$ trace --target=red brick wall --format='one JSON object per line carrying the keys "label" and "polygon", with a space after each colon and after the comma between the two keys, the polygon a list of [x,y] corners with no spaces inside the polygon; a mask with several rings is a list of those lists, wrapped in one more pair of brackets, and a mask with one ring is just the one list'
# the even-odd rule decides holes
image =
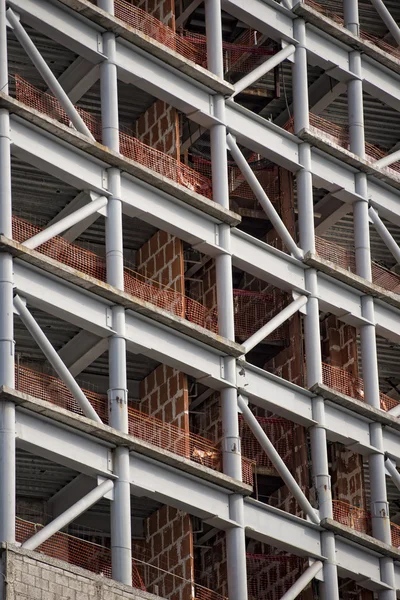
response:
{"label": "red brick wall", "polygon": [[143,276],[170,288],[182,294],[184,293],[184,273],[183,250],[182,241],[166,232],[160,230],[152,236],[137,252],[136,265],[137,271]]}
{"label": "red brick wall", "polygon": [[214,538],[207,542],[208,548],[198,548],[195,553],[197,570],[201,574],[196,576],[196,583],[205,587],[225,597],[228,597],[227,576],[227,568],[226,545],[225,536],[224,532],[218,532]]}
{"label": "red brick wall", "polygon": [[[362,456],[346,449],[340,444],[333,444],[331,450],[332,474],[332,494],[334,499],[349,503],[360,508],[366,509],[365,489]],[[321,323],[323,361],[341,368],[357,377],[358,373],[357,338],[357,332],[355,328],[340,322],[334,315],[330,315]]]}
{"label": "red brick wall", "polygon": [[142,411],[166,422],[177,426],[188,431],[189,429],[188,404],[188,384],[186,375],[170,367],[163,365],[159,365],[150,375],[143,379],[140,385],[140,396],[141,400],[140,405]]}
{"label": "red brick wall", "polygon": [[150,516],[146,521],[145,529],[146,533],[146,544],[148,561],[155,566],[168,572],[157,577],[147,591],[172,600],[190,600],[192,596],[192,585],[194,574],[193,538],[191,517],[183,512],[165,505]]}
{"label": "red brick wall", "polygon": [[148,145],[175,158],[179,158],[180,152],[179,123],[178,114],[176,109],[161,100],[157,100],[152,106],[140,116],[134,124],[134,133],[137,138]]}

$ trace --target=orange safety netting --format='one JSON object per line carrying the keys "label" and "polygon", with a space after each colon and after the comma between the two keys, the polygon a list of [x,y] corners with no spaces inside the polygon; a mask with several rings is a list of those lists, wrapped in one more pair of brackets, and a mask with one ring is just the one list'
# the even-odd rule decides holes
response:
{"label": "orange safety netting", "polygon": [[[139,31],[191,61],[207,68],[207,43],[206,36],[185,30],[176,33],[173,29],[145,11],[124,0],[114,0],[114,12],[115,16]],[[270,49],[258,45],[260,34],[253,30],[247,30],[235,43],[223,42],[223,62],[225,72],[239,71],[247,72],[253,69],[256,64],[272,53]]]}
{"label": "orange safety netting", "polygon": [[332,501],[333,509],[333,516],[334,520],[359,532],[370,534],[371,532],[371,519],[370,515],[366,510],[353,506],[346,502],[335,500]]}
{"label": "orange safety netting", "polygon": [[[226,600],[224,597],[208,589],[169,571],[169,566],[157,556],[157,564],[152,564],[151,558],[143,547],[134,545],[132,549],[132,587],[168,598],[173,598],[179,589],[190,589],[190,599],[195,600]],[[61,560],[73,565],[103,576],[107,578],[112,578],[111,550],[107,547],[61,532],[57,532],[40,546],[36,550],[44,555]],[[24,542],[44,526],[16,517],[16,541],[20,543]]]}
{"label": "orange safety netting", "polygon": [[[146,442],[218,471],[222,471],[222,455],[221,450],[213,445],[211,441],[204,437],[184,430],[133,408],[129,406],[128,413],[129,434]],[[84,413],[72,394],[61,380],[57,378],[17,364],[15,370],[15,388],[24,393],[49,402],[78,414]],[[81,388],[82,390],[103,422],[108,424],[108,400],[106,396],[90,390]],[[250,486],[253,482],[253,469],[254,461],[249,457],[242,457],[242,464],[243,481]]]}
{"label": "orange safety netting", "polygon": [[[372,535],[372,527],[371,514],[365,510],[354,506],[344,501],[332,500],[333,510],[333,518],[340,523],[362,533]],[[397,548],[400,547],[400,526],[390,522],[391,534],[391,541],[393,546]]]}
{"label": "orange safety netting", "polygon": [[[318,115],[309,112],[309,126],[318,136],[347,150],[350,150],[350,140],[348,126],[338,125]],[[365,141],[365,159],[373,166],[374,162],[388,155],[387,151],[382,149]],[[395,178],[400,171],[400,160],[388,166],[381,169],[389,175]],[[294,121],[292,117],[286,124],[284,128],[288,131],[294,133]]]}
{"label": "orange safety netting", "polygon": [[[265,417],[255,417],[284,462],[287,464],[293,453],[293,423],[285,419]],[[239,433],[241,441],[241,451],[243,456],[255,461],[257,467],[264,467],[272,469],[274,468],[273,464],[257,440],[243,417],[239,415]]]}
{"label": "orange safety netting", "polygon": [[[248,162],[260,184],[273,204],[278,203],[280,196],[280,192],[278,171],[275,166],[267,165],[265,160],[257,159],[257,155],[253,155],[249,158]],[[239,169],[233,162],[228,162],[228,174],[229,196],[232,199],[248,200],[252,202],[251,208],[261,210],[261,208],[255,195]],[[191,155],[190,160],[197,172],[202,173],[208,180],[212,180],[211,160],[195,155]]]}
{"label": "orange safety netting", "polygon": [[[397,58],[400,58],[400,48],[393,46],[385,41],[371,34],[361,30],[359,36],[359,37],[365,41],[368,41],[374,44],[386,52],[391,54]],[[344,27],[344,19],[340,16],[328,8],[328,7],[315,2],[315,0],[304,0],[304,3],[308,5],[315,10],[326,16],[332,20],[336,23]],[[343,9],[343,3],[339,4],[339,9]]]}
{"label": "orange safety netting", "polygon": [[[211,183],[208,178],[173,157],[151,147],[135,138],[130,131],[124,131],[120,130],[119,135],[120,153],[130,159],[187,188],[192,191],[211,198],[212,194]],[[15,79],[15,91],[17,100],[34,109],[68,126],[72,126],[71,121],[61,106],[57,98],[38,89],[16,74]],[[101,120],[80,108],[75,108],[98,143],[102,141],[102,133]]]}
{"label": "orange safety netting", "polygon": [[[278,308],[275,299],[273,295],[260,292],[255,292],[246,290],[234,289],[233,292],[235,332],[236,337],[242,340],[245,340],[256,332],[276,314]],[[287,326],[283,325],[273,331],[266,339],[270,341],[281,341],[287,338]]]}
{"label": "orange safety netting", "polygon": [[[108,578],[112,578],[111,565],[111,551],[110,549],[58,531],[35,550],[50,557],[62,560],[79,567],[104,576]],[[22,544],[36,533],[43,526],[16,517],[16,541]],[[139,570],[143,571],[132,558],[132,587],[146,591],[143,575]]]}
{"label": "orange safety netting", "polygon": [[[297,580],[303,571],[306,564],[305,559],[291,555],[275,555],[253,554],[246,554],[247,564],[248,596],[249,600],[279,600]],[[301,593],[297,598],[302,598]]]}
{"label": "orange safety netting", "polygon": [[[126,293],[151,303],[160,308],[187,319],[195,324],[217,333],[217,323],[214,312],[207,309],[197,301],[183,295],[135,272],[128,268],[124,268],[124,285]],[[88,250],[67,241],[59,235],[37,247],[37,251],[78,271],[102,281],[106,281],[106,261]],[[13,215],[13,238],[21,244],[38,233],[43,229],[21,218]]]}
{"label": "orange safety netting", "polygon": [[[324,384],[340,393],[365,402],[364,385],[363,379],[354,376],[349,372],[339,367],[333,366],[328,364],[322,363],[322,379]],[[380,392],[380,408],[385,411],[389,411],[400,403],[382,392]]]}
{"label": "orange safety netting", "polygon": [[[317,254],[323,259],[328,260],[349,271],[356,274],[356,266],[355,253],[334,243],[316,236],[315,242]],[[377,264],[372,261],[372,279],[373,283],[380,286],[389,291],[396,293],[400,293],[400,276]]]}

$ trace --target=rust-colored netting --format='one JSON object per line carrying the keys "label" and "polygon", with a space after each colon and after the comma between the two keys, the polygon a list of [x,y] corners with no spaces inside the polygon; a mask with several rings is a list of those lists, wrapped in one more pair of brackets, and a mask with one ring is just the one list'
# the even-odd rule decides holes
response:
{"label": "rust-colored netting", "polygon": [[[50,117],[62,123],[67,126],[73,127],[73,126],[68,116],[56,98],[50,94],[43,92],[29,83],[20,76],[16,74],[14,78],[16,99],[31,108],[45,114]],[[102,134],[101,125],[101,121],[82,109],[75,107],[80,116],[96,140],[101,141]]]}
{"label": "rust-colored netting", "polygon": [[[44,554],[50,557],[62,560],[79,567],[104,576],[108,578],[112,578],[111,561],[111,550],[107,548],[62,532],[58,532],[38,547],[36,551]],[[16,517],[16,542],[23,543],[34,535],[43,526]],[[146,589],[142,576],[137,565],[134,559],[132,559],[132,587],[145,591]]]}
{"label": "rust-colored netting", "polygon": [[[190,321],[213,332],[217,332],[217,321],[214,316],[215,311],[210,311],[200,303],[160,284],[145,277],[126,267],[124,273],[124,285],[126,293],[153,304],[158,307]],[[69,242],[60,236],[56,236],[36,249],[37,251],[78,271],[102,281],[106,281],[106,261],[90,251]],[[43,229],[19,217],[13,215],[13,238],[21,243],[32,237]]]}
{"label": "rust-colored netting", "polygon": [[[256,177],[272,203],[277,204],[279,200],[280,196],[279,180],[278,171],[275,166],[267,164],[265,160],[254,154],[249,158],[248,162],[252,169]],[[249,201],[249,208],[256,210],[262,210],[252,190],[245,179],[240,170],[233,162],[228,162],[228,171],[229,196],[231,200]],[[211,161],[203,157],[195,155],[191,155],[190,160],[196,171],[204,175],[208,180],[212,181],[212,176]]]}
{"label": "rust-colored netting", "polygon": [[[323,383],[329,387],[339,392],[356,399],[363,401],[365,401],[364,392],[364,383],[363,379],[354,376],[349,372],[338,367],[323,363],[322,366],[322,375]],[[400,403],[382,392],[380,392],[380,406],[383,411],[388,411],[397,406]]]}
{"label": "rust-colored netting", "polygon": [[[315,241],[317,254],[323,259],[328,260],[353,273],[356,273],[356,267],[355,252],[342,247],[337,244],[319,237],[316,237]],[[400,293],[400,276],[376,263],[372,261],[372,279],[373,283],[382,287],[389,291],[396,293]]]}
{"label": "rust-colored netting", "polygon": [[[361,30],[359,36],[361,38],[372,43],[381,49],[397,58],[400,58],[400,48],[392,46],[384,40],[377,37],[371,34]],[[344,21],[342,17],[331,10],[326,6],[318,3],[313,0],[304,0],[305,4],[329,18],[338,24],[344,27]],[[338,7],[340,11],[343,7],[342,2],[340,0]],[[334,8],[331,1],[330,3],[330,8]]]}
{"label": "rust-colored netting", "polygon": [[[15,389],[21,392],[51,403],[70,411],[82,415],[83,411],[72,394],[65,385],[62,380],[47,374],[39,372],[21,365],[15,365]],[[86,389],[82,389],[84,393],[96,412],[104,423],[108,423],[108,418],[107,397],[96,392]]]}
{"label": "rust-colored netting", "polygon": [[[124,0],[114,0],[114,15],[125,23],[161,44],[176,52],[188,60],[207,68],[207,57],[206,36],[183,30],[177,33],[171,28],[143,10]],[[246,30],[235,43],[223,42],[224,72],[249,72],[261,61],[265,60],[267,56],[273,53],[270,49],[259,45],[260,41],[260,34],[254,30]]]}
{"label": "rust-colored netting", "polygon": [[[142,412],[129,406],[128,413],[129,434],[146,442],[218,471],[222,471],[222,452],[209,439],[187,431]],[[61,380],[45,373],[41,373],[21,365],[15,365],[15,388],[24,393],[49,402],[77,414],[83,414],[82,410],[72,394]],[[108,396],[83,388],[82,390],[103,422],[108,424]],[[243,482],[252,486],[254,461],[250,456],[242,459]]]}
{"label": "rust-colored netting", "polygon": [[[169,565],[158,559],[156,564],[152,564],[151,558],[142,546],[134,545],[132,549],[132,587],[152,593],[159,593],[168,598],[173,598],[175,591],[183,586],[188,586],[192,591],[191,599],[196,600],[228,600],[209,589],[195,583],[169,571]],[[111,553],[110,548],[61,532],[58,532],[35,550],[50,557],[65,561],[71,564],[108,578],[112,578]],[[16,542],[23,543],[44,526],[16,517]]]}
{"label": "rust-colored netting", "polygon": [[[120,130],[119,135],[120,153],[130,159],[185,187],[191,191],[201,194],[209,198],[212,197],[211,183],[208,178],[176,159],[143,143],[133,136],[131,131],[125,130]],[[15,79],[15,91],[17,100],[34,109],[68,126],[72,126],[70,120],[57,99],[53,96],[38,89],[16,74]],[[102,142],[102,131],[101,120],[77,107],[78,112],[97,142]]]}
{"label": "rust-colored netting", "polygon": [[[309,123],[310,131],[314,131],[315,134],[322,139],[335,144],[347,150],[350,150],[350,142],[348,126],[338,125],[318,115],[309,112]],[[366,142],[365,145],[365,160],[372,164],[376,161],[388,155],[387,151]],[[398,177],[400,170],[400,160],[382,169],[384,172],[393,177]],[[294,128],[294,121],[292,117],[286,124],[284,128],[293,134]]]}
{"label": "rust-colored netting", "polygon": [[347,502],[336,500],[332,500],[333,510],[333,518],[340,523],[360,532],[364,533],[371,534],[371,519],[370,515],[366,510],[353,506]]}
{"label": "rust-colored netting", "polygon": [[[235,335],[240,339],[245,340],[257,331],[272,318],[277,311],[276,301],[273,295],[260,292],[255,292],[246,290],[234,289],[233,292],[234,308],[235,330]],[[283,325],[273,331],[266,339],[270,341],[280,341],[286,338],[286,334],[287,328]]]}
{"label": "rust-colored netting", "polygon": [[[372,527],[371,514],[367,511],[342,501],[333,500],[333,518],[340,523],[360,532],[372,535]],[[400,527],[394,523],[390,523],[392,545],[397,548],[400,547]]]}
{"label": "rust-colored netting", "polygon": [[[275,555],[253,554],[248,553],[246,556],[247,560],[248,594],[249,600],[279,600],[297,580],[303,571],[306,565],[305,559],[291,555]],[[299,598],[303,598],[300,594]]]}
{"label": "rust-colored netting", "polygon": [[[293,423],[285,419],[269,417],[255,417],[284,462],[287,464],[292,456],[293,448]],[[260,445],[243,417],[239,415],[239,433],[241,440],[241,447],[242,455],[255,461],[257,467],[263,467],[273,469],[274,467],[267,455]]]}

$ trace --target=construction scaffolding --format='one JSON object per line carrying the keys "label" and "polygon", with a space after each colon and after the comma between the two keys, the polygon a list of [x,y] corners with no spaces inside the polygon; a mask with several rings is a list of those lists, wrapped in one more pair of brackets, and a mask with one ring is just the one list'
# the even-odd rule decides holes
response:
{"label": "construction scaffolding", "polygon": [[394,600],[400,594],[400,444],[398,418],[400,414],[400,279],[399,140],[400,8],[391,0],[280,0],[94,0],[0,0],[0,600],[87,597],[110,598],[184,600]]}

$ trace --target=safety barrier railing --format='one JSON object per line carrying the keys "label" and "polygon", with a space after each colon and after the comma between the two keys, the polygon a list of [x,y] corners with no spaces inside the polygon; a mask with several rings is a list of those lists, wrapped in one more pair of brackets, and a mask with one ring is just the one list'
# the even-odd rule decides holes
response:
{"label": "safety barrier railing", "polygon": [[[126,293],[148,302],[158,307],[216,333],[218,328],[215,311],[210,311],[199,302],[142,275],[126,267],[124,271],[124,285]],[[38,247],[37,251],[76,270],[102,281],[106,281],[106,263],[104,259],[86,249],[69,242],[60,236],[56,236]],[[18,242],[22,243],[43,229],[26,220],[13,215],[13,238]]]}
{"label": "safety barrier railing", "polygon": [[[134,436],[161,449],[166,450],[217,471],[222,471],[222,454],[220,449],[213,445],[211,441],[206,438],[144,413],[132,407],[128,407],[128,422],[130,435]],[[69,390],[60,379],[17,364],[15,368],[15,388],[19,391],[40,399],[44,400],[78,414],[83,414],[79,405]],[[88,389],[83,389],[86,396],[104,423],[108,423],[108,397]],[[250,486],[253,482],[253,475],[254,461],[251,456],[242,458],[242,473],[243,481]]]}
{"label": "safety barrier railing", "polygon": [[[317,254],[323,259],[328,260],[353,273],[356,273],[356,263],[354,251],[342,247],[337,244],[317,236],[315,241]],[[372,279],[373,283],[380,286],[389,291],[400,294],[400,276],[376,263],[372,261]]]}
{"label": "safety barrier railing", "polygon": [[[291,555],[277,555],[255,554],[248,553],[246,556],[247,568],[248,600],[279,600],[297,580],[304,570],[306,563],[305,559]],[[298,598],[304,598],[303,594],[299,594]]]}
{"label": "safety barrier railing", "polygon": [[[368,41],[375,45],[384,51],[399,59],[400,59],[400,48],[393,46],[384,40],[362,30],[360,30],[359,37],[364,40]],[[344,19],[331,9],[335,7],[330,0],[329,4],[329,8],[322,4],[315,2],[315,0],[304,0],[304,3],[325,16],[332,20],[337,24],[344,27]],[[339,11],[343,10],[343,5],[340,1],[337,5]]]}
{"label": "safety barrier railing", "polygon": [[[318,115],[309,112],[309,129],[313,132],[320,138],[333,143],[346,150],[350,150],[350,141],[348,127],[343,125],[338,125]],[[388,152],[365,141],[365,159],[372,165],[378,160],[388,155]],[[400,160],[382,169],[390,176],[398,178],[400,171]],[[293,133],[294,129],[293,117],[283,126],[289,132]]]}
{"label": "safety barrier railing", "polygon": [[[293,430],[294,424],[286,419],[267,417],[256,417],[258,422],[270,440],[284,462],[288,464],[293,452]],[[241,441],[241,448],[242,456],[249,458],[255,461],[256,467],[262,467],[274,470],[274,466],[256,439],[243,417],[239,415],[239,434]]]}
{"label": "safety barrier railing", "polygon": [[[168,311],[210,331],[218,333],[218,315],[216,309],[209,309],[197,301],[176,291],[125,266],[124,271],[124,288],[126,293]],[[272,317],[277,308],[271,295],[257,292],[233,289],[236,334],[239,339],[246,339],[256,331]],[[38,252],[85,274],[102,281],[106,281],[106,263],[104,259],[86,249],[71,243],[58,235],[36,248]],[[42,228],[13,214],[13,237],[17,242],[22,243],[40,232]],[[282,326],[273,332],[267,339],[277,341],[285,339],[287,330]]]}
{"label": "safety barrier railing", "polygon": [[[262,187],[273,204],[278,204],[281,195],[280,191],[278,170],[275,166],[271,166],[264,160],[257,155],[253,155],[249,158],[248,162]],[[229,196],[232,201],[242,201],[240,204],[253,210],[262,210],[253,192],[238,167],[232,162],[228,162],[228,174]],[[193,165],[196,171],[200,173],[212,182],[211,160],[194,154],[190,156],[190,161]]]}
{"label": "safety barrier railing", "polygon": [[[140,8],[124,0],[114,0],[114,12],[115,16],[130,26],[189,60],[207,69],[207,55],[206,36],[182,29],[177,33],[170,27]],[[272,50],[258,45],[259,35],[255,30],[246,30],[235,43],[223,42],[224,72],[231,72],[239,69],[246,72],[251,71],[260,60],[265,60],[265,56],[272,54]]]}
{"label": "safety barrier railing", "polygon": [[355,530],[362,533],[371,534],[371,518],[369,513],[365,510],[352,505],[346,502],[337,500],[332,500],[333,510],[333,519],[338,522]]}
{"label": "safety barrier railing", "polygon": [[[147,556],[144,547],[134,545],[132,549],[132,587],[145,592],[155,593],[159,596],[172,600],[180,590],[185,590],[185,597],[189,597],[193,600],[227,600],[211,590],[197,584],[192,580],[186,579],[169,571],[167,565],[157,557],[154,561],[158,565],[152,564],[151,557]],[[61,532],[57,532],[35,550],[49,557],[58,559],[107,578],[112,578],[111,549],[89,541]],[[17,517],[16,522],[16,541],[22,544],[43,526]],[[143,560],[146,556],[147,560]]]}
{"label": "safety barrier railing", "polygon": [[[124,156],[185,187],[192,191],[211,198],[212,196],[211,182],[205,177],[177,159],[145,144],[133,136],[132,132],[121,128],[119,133],[120,153]],[[16,99],[27,106],[44,114],[68,126],[72,127],[70,120],[57,99],[53,96],[40,90],[23,79],[18,75],[11,79],[10,89],[15,88],[15,95]],[[81,109],[76,107],[79,114],[96,140],[101,143],[102,139],[102,128],[100,119]]]}
{"label": "safety barrier railing", "polygon": [[[363,379],[354,376],[349,372],[341,368],[324,363],[322,363],[322,379],[324,384],[330,388],[340,393],[365,402],[364,387],[364,383]],[[380,408],[385,411],[389,411],[400,403],[382,392],[380,392]]]}
{"label": "safety barrier railing", "polygon": [[[274,316],[279,311],[278,300],[271,294],[247,290],[233,289],[235,333],[236,337],[241,340],[245,340],[252,335]],[[271,341],[284,341],[287,337],[287,325],[281,325],[265,339]]]}
{"label": "safety barrier railing", "polygon": [[[369,512],[363,509],[354,506],[344,501],[333,500],[333,518],[340,523],[362,533],[372,535],[372,525],[371,516]],[[399,548],[400,546],[400,526],[392,522],[390,523],[391,533],[391,542],[394,547]]]}

